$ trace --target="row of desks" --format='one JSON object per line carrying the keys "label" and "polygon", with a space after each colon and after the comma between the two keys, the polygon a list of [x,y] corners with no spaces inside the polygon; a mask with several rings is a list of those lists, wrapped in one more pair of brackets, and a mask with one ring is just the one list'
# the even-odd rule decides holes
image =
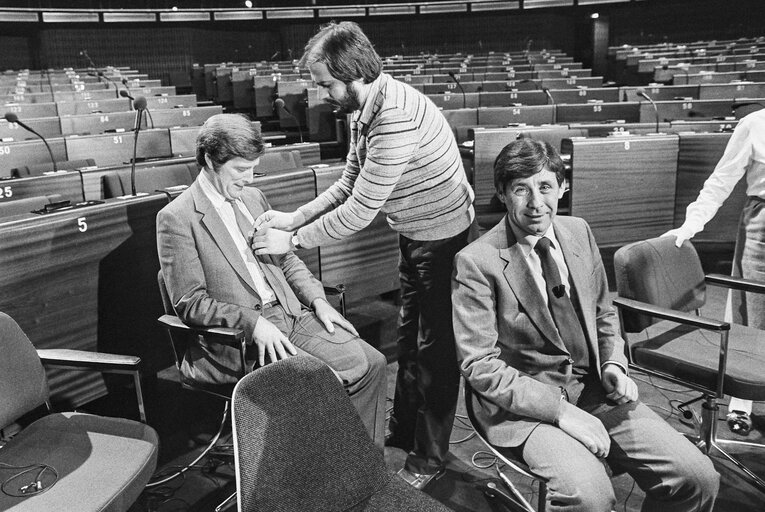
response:
{"label": "row of desks", "polygon": [[[22,121],[45,138],[49,138],[74,135],[99,134],[110,132],[125,132],[133,129],[136,117],[136,111],[127,111],[106,112],[34,118]],[[199,106],[149,109],[148,114],[143,115],[142,127],[165,128],[181,126],[200,126],[211,116],[222,112],[222,107],[218,105],[211,106]],[[7,142],[11,141],[37,138],[34,134],[29,132],[17,124],[4,119],[0,121],[0,138]]]}
{"label": "row of desks", "polygon": [[[110,98],[101,100],[71,101],[28,103],[6,103],[1,108],[6,112],[16,113],[20,119],[25,121],[30,119],[39,118],[97,113],[126,112],[132,110],[132,101],[127,98]],[[161,109],[185,107],[197,107],[197,101],[196,94],[180,95],[170,95],[145,97],[148,109]]]}

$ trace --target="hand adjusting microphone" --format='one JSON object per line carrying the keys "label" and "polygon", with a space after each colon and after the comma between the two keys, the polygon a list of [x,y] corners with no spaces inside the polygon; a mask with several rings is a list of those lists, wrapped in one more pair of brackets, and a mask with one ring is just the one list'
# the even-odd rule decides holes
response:
{"label": "hand adjusting microphone", "polygon": [[459,88],[461,90],[463,101],[463,108],[466,108],[466,95],[463,87],[453,71],[448,71],[448,74],[456,84]]}
{"label": "hand adjusting microphone", "polygon": [[286,114],[294,120],[298,130],[301,144],[303,141],[303,136],[299,121],[295,115],[286,108],[285,101],[279,97],[275,99],[273,104],[275,109],[279,110],[279,109],[283,110]]}
{"label": "hand adjusting microphone", "polygon": [[134,128],[134,138],[133,157],[131,163],[131,194],[133,197],[137,197],[135,182],[135,170],[137,150],[137,143],[139,131],[140,131],[143,112],[146,108],[147,104],[145,97],[139,95],[133,102],[134,107],[136,112],[136,116]]}
{"label": "hand adjusting microphone", "polygon": [[659,114],[658,109],[656,104],[649,95],[648,95],[643,87],[636,88],[636,94],[641,97],[649,101],[653,108],[655,113],[655,132],[659,134]]}
{"label": "hand adjusting microphone", "polygon": [[51,149],[46,139],[40,134],[34,130],[18,119],[18,116],[14,113],[10,112],[6,112],[4,116],[5,120],[10,123],[14,123],[20,126],[26,130],[32,133],[41,139],[45,145],[49,153],[53,168],[54,173],[58,171],[57,165]]}

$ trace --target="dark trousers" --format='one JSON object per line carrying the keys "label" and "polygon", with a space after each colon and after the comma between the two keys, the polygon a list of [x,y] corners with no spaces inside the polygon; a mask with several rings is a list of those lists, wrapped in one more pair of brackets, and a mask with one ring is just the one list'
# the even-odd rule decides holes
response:
{"label": "dark trousers", "polygon": [[458,398],[459,376],[452,322],[451,279],[454,255],[469,243],[469,229],[451,238],[434,241],[415,241],[399,235],[400,255],[399,269],[402,301],[398,331],[398,370],[393,410],[390,421],[391,444],[409,452],[405,465],[405,469],[419,473],[433,473],[444,467]]}

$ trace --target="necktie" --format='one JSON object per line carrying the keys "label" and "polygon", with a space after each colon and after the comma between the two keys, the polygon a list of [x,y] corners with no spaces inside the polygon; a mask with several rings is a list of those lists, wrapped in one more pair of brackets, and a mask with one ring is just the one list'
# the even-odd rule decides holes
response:
{"label": "necktie", "polygon": [[[279,278],[272,266],[261,261],[260,257],[256,256],[255,261],[267,284],[271,289],[279,302],[285,309],[289,313],[293,315],[299,315],[301,309],[299,301],[293,292],[285,289],[284,280]],[[249,222],[244,214],[236,204],[235,200],[227,200],[233,211],[238,227],[246,241],[252,230],[252,224]]]}
{"label": "necktie", "polygon": [[560,273],[551,253],[550,248],[552,243],[550,239],[542,237],[537,243],[534,249],[540,257],[543,275],[545,280],[548,298],[548,306],[561,337],[571,357],[575,368],[585,370],[589,368],[589,353],[582,327],[570,298],[565,292],[565,284],[561,282]]}

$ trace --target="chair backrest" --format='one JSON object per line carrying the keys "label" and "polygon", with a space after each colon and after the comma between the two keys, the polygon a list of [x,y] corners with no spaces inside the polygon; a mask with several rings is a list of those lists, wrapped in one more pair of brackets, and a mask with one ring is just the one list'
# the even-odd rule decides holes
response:
{"label": "chair backrest", "polygon": [[[183,359],[185,353],[188,345],[188,337],[184,335],[178,334],[168,331],[175,359],[176,367],[180,372]],[[160,269],[157,276],[158,286],[160,291],[163,307],[165,314],[176,316],[176,313],[172,305],[163,275],[162,271]]]}
{"label": "chair backrest", "polygon": [[311,357],[295,356],[260,368],[241,379],[234,390],[232,412],[237,480],[241,511],[300,512],[308,510],[337,511],[350,509],[385,486],[393,475],[387,471],[382,451],[374,445],[342,385],[326,365]]}
{"label": "chair backrest", "polygon": [[16,322],[7,314],[0,312],[0,370],[0,427],[6,426],[25,414],[40,406],[48,399],[49,391],[45,372],[35,348]]}
{"label": "chair backrest", "polygon": [[[183,185],[190,186],[196,177],[192,172],[192,167],[184,163],[145,168],[136,168],[135,179],[137,192],[146,192],[150,193],[174,186]],[[104,174],[102,178],[105,198],[111,198],[131,193],[130,174],[130,167],[118,171]]]}
{"label": "chair backrest", "polygon": [[302,159],[299,150],[268,150],[260,156],[260,160],[255,170],[257,172],[265,172],[299,168],[302,167]]}
{"label": "chair backrest", "polygon": [[[680,248],[675,247],[675,237],[667,236],[631,243],[617,250],[614,256],[614,265],[618,296],[680,311],[689,312],[700,308],[705,304],[706,296],[705,275],[698,256],[691,243],[686,240]],[[639,332],[658,320],[642,315],[634,314],[624,311],[623,316],[623,324],[626,332]]]}

